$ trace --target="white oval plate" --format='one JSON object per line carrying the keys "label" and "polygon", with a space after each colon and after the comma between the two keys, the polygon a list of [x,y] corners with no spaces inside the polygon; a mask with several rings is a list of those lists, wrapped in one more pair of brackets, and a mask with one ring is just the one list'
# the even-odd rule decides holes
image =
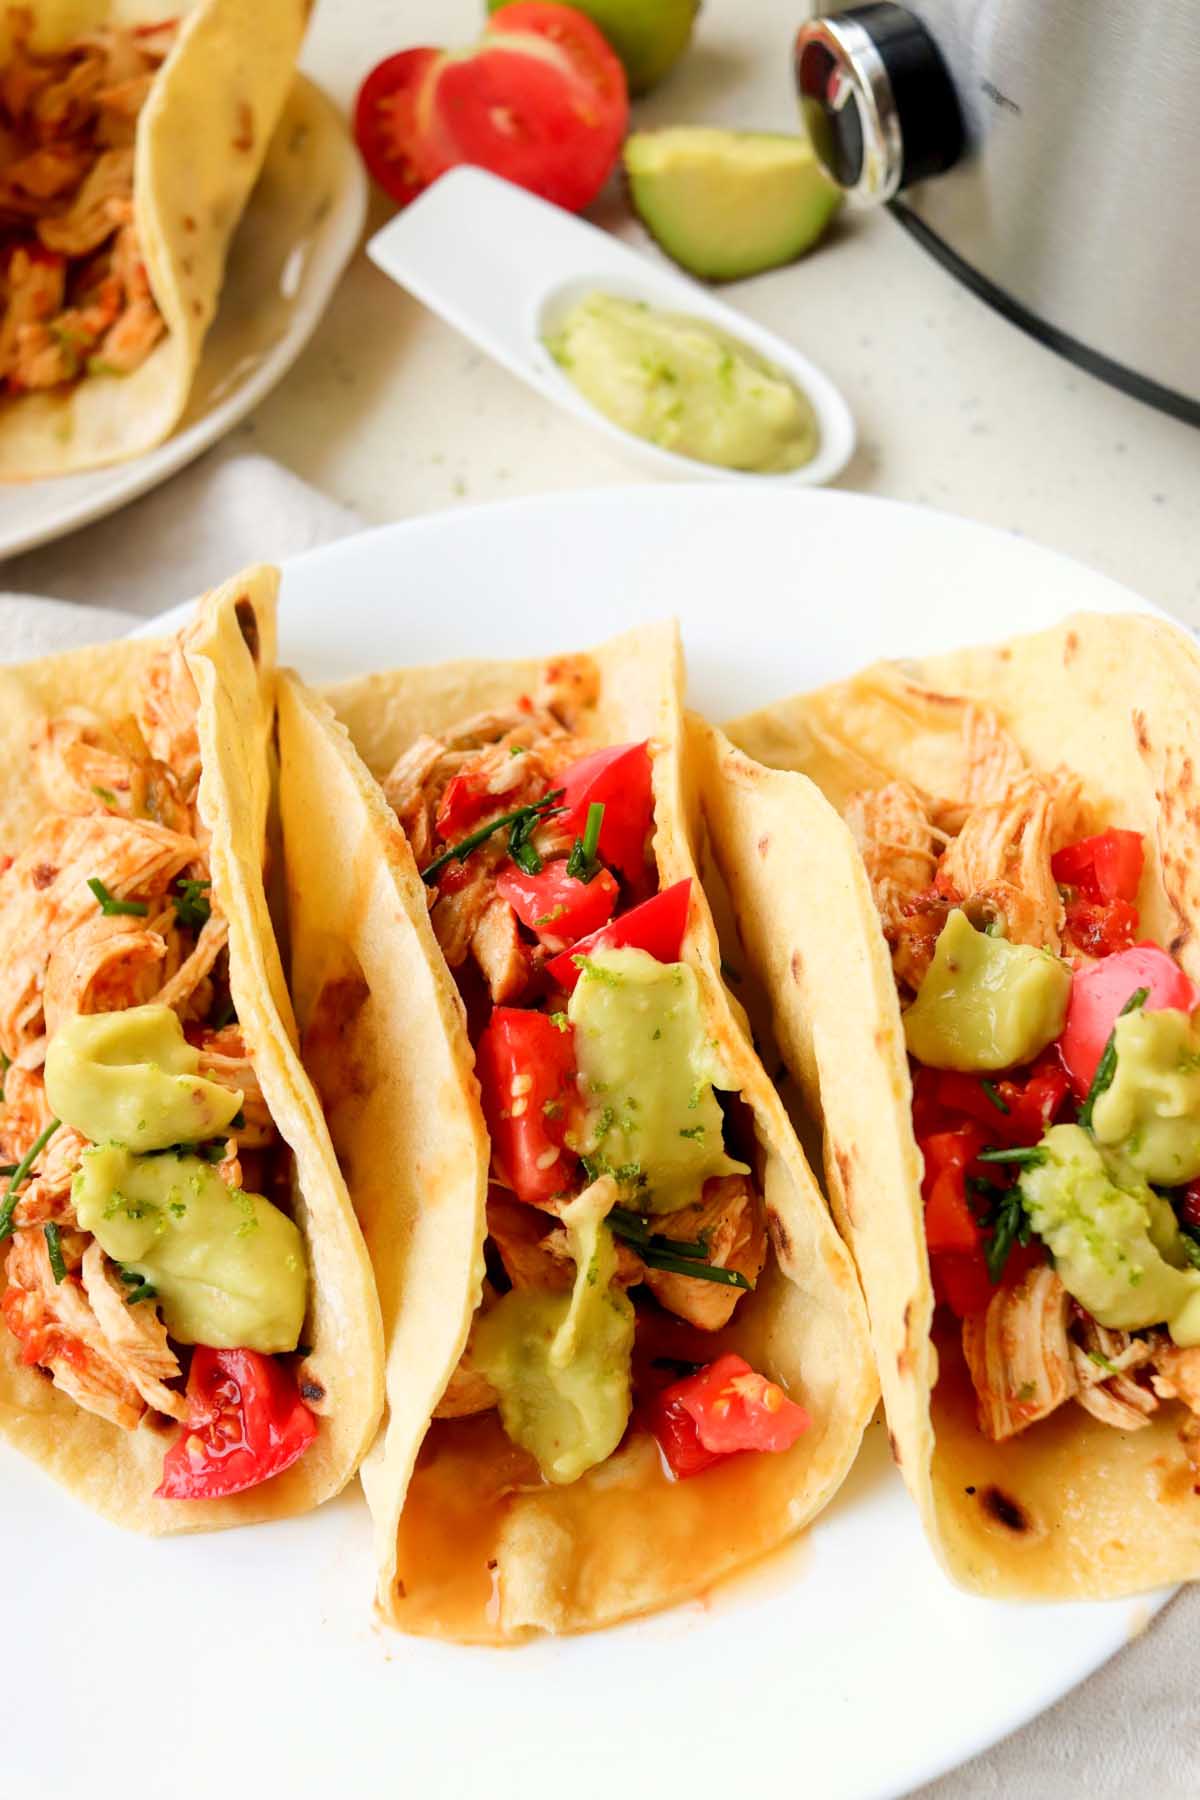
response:
{"label": "white oval plate", "polygon": [[0,558],[33,548],[114,511],[172,475],[229,431],[269,393],[299,356],[317,324],[360,237],[366,214],[368,182],[336,107],[310,82],[299,76],[285,106],[260,175],[232,244],[217,315],[206,341],[187,409],[177,430],[161,445],[135,459],[101,469],[39,482],[0,485]]}
{"label": "white oval plate", "polygon": [[[610,436],[647,467],[691,482],[701,478],[763,486],[817,486],[835,479],[849,460],[855,445],[855,423],[846,401],[828,376],[794,346],[718,299],[709,287],[651,261],[615,237],[483,169],[462,166],[444,175],[369,241],[366,251],[378,267],[521,379],[583,421]],[[727,470],[674,453],[622,429],[590,404],[555,361],[543,341],[572,302],[595,290],[708,320],[782,369],[811,400],[819,426],[818,450],[810,462],[787,473],[763,474]]]}
{"label": "white oval plate", "polygon": [[[5,1734],[3,1790],[50,1800],[126,1800],[139,1771],[159,1769],[174,1800],[267,1794],[298,1800],[406,1795],[416,1800],[724,1800],[747,1795],[869,1800],[901,1794],[994,1741],[1055,1700],[1140,1630],[1164,1598],[1052,1608],[991,1603],[960,1594],[937,1569],[876,1423],[842,1492],[800,1542],[710,1597],[626,1627],[499,1652],[446,1646],[386,1633],[371,1623],[372,1563],[367,1514],[356,1493],[301,1521],[157,1544],[125,1535],[89,1514],[6,1447],[0,1449],[7,1543],[10,1685],[22,1726]],[[1076,563],[999,532],[907,506],[830,492],[800,494],[705,485],[631,489],[529,500],[385,527],[304,556],[285,569],[281,655],[316,680],[438,657],[545,654],[675,611],[684,625],[693,701],[718,718],[856,668],[875,655],[927,651],[1047,625],[1076,609],[1140,609],[1138,597]]]}

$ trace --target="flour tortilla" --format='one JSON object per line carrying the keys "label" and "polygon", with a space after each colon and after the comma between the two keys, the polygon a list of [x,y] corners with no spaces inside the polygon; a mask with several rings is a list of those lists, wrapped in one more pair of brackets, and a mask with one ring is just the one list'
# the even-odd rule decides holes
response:
{"label": "flour tortilla", "polygon": [[903,665],[876,665],[850,680],[766,709],[727,727],[740,749],[701,727],[695,739],[712,839],[751,962],[770,998],[780,1047],[814,1107],[823,1110],[831,1190],[866,1289],[893,1449],[938,1554],[956,1581],[980,1594],[1027,1599],[1112,1597],[1200,1575],[1200,1496],[1177,1434],[1186,1414],[1169,1404],[1141,1431],[1122,1434],[1069,1404],[1018,1437],[996,1445],[981,1435],[956,1330],[929,1341],[932,1306],[904,1035],[890,960],[854,841],[821,795],[841,809],[853,792],[903,776],[938,796],[962,792],[965,772],[960,727],[968,698],[994,708],[1035,771],[1065,767],[1081,775],[1096,829],[1132,826],[1146,836],[1147,866],[1139,899],[1143,934],[1169,947],[1194,979],[1200,975],[1200,657],[1190,636],[1155,617],[1080,615],[1045,633]]}
{"label": "flour tortilla", "polygon": [[[52,50],[101,25],[133,26],[181,15],[184,23],[139,115],[135,138],[134,219],[154,298],[168,329],[142,365],[127,376],[87,375],[67,389],[0,398],[0,482],[40,479],[128,460],[167,438],[184,411],[209,326],[216,312],[230,240],[246,205],[292,82],[310,0],[188,0],[166,7],[151,0],[23,0],[35,17],[34,49]],[[7,14],[0,16],[0,70],[9,55]]]}
{"label": "flour tortilla", "polygon": [[[211,1529],[303,1513],[336,1493],[350,1480],[375,1433],[382,1408],[382,1334],[369,1264],[317,1101],[295,1049],[295,1026],[261,880],[270,794],[269,746],[273,717],[276,571],[262,567],[249,569],[203,599],[187,643],[187,659],[200,696],[198,727],[202,759],[200,812],[211,834],[212,891],[228,920],[231,992],[273,1120],[294,1154],[293,1211],[307,1244],[311,1299],[302,1339],[313,1348],[298,1369],[321,1425],[316,1440],[289,1470],[258,1487],[216,1502],[178,1502],[154,1498],[164,1456],[177,1428],[157,1429],[149,1415],[130,1433],[82,1409],[37,1371],[21,1364],[18,1340],[0,1328],[0,1434],[97,1511],[126,1527],[156,1534]],[[26,776],[29,739],[41,720],[70,706],[99,706],[113,718],[133,709],[141,680],[161,643],[148,640],[112,644],[0,669],[0,766],[11,772],[0,790],[0,844],[17,845],[43,810],[45,800]]]}
{"label": "flour tortilla", "polygon": [[[433,1620],[425,1606],[431,1577],[418,1554],[403,1554],[405,1496],[431,1413],[462,1352],[480,1295],[488,1149],[462,1007],[429,925],[425,888],[376,781],[416,736],[512,700],[536,686],[543,662],[469,662],[368,677],[328,692],[333,714],[285,675],[280,696],[281,787],[293,938],[293,988],[304,1037],[328,979],[333,991],[348,965],[362,978],[365,1000],[319,1084],[376,1267],[388,1342],[388,1426],[361,1473],[378,1532],[379,1609],[399,1627],[485,1642],[510,1642],[537,1630],[582,1630],[661,1607],[699,1591],[793,1535],[830,1500],[850,1467],[877,1396],[864,1308],[852,1266],[782,1108],[720,980],[715,932],[697,883],[684,952],[699,974],[708,1026],[753,1115],[772,1249],[764,1278],[713,1345],[735,1347],[801,1395],[814,1426],[788,1453],[757,1457],[688,1482],[667,1483],[653,1443],[641,1433],[575,1484],[514,1495],[495,1524],[492,1604],[467,1623]],[[600,700],[581,730],[597,744],[650,739],[654,758],[655,848],[663,887],[694,874],[698,802],[681,750],[681,652],[673,624],[630,632],[593,652],[601,674]],[[478,1541],[481,1520],[469,1494],[445,1488],[446,1503],[462,1521],[464,1541]]]}

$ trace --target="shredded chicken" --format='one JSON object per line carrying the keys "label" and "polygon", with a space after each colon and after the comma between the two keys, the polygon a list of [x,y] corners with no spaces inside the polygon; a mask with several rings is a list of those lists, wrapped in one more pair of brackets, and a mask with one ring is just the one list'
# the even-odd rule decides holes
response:
{"label": "shredded chicken", "polygon": [[1146,1338],[1103,1327],[1089,1317],[1077,1327],[1077,1338],[1071,1342],[1071,1356],[1078,1384],[1077,1400],[1082,1407],[1103,1423],[1125,1430],[1144,1428],[1159,1404],[1154,1392],[1134,1379],[1134,1371],[1145,1368],[1154,1355],[1154,1345]]}
{"label": "shredded chicken", "polygon": [[11,1241],[6,1264],[7,1285],[1,1304],[9,1327],[22,1343],[24,1361],[47,1368],[58,1386],[85,1409],[125,1429],[134,1429],[144,1412],[144,1401],[119,1352],[110,1349],[80,1281],[72,1274],[56,1285],[43,1231],[34,1229],[17,1231]]}
{"label": "shredded chicken", "polygon": [[145,1403],[154,1410],[182,1420],[186,1412],[183,1395],[163,1385],[181,1375],[178,1359],[168,1343],[166,1329],[155,1307],[146,1301],[130,1304],[105,1255],[93,1239],[82,1255],[81,1279],[108,1353],[137,1389]]}
{"label": "shredded chicken", "polygon": [[0,1154],[6,1162],[17,1163],[28,1153],[50,1119],[40,1075],[15,1062],[5,1072],[0,1088],[4,1102],[0,1110]]}
{"label": "shredded chicken", "polygon": [[240,1091],[243,1095],[241,1110],[244,1122],[237,1125],[237,1140],[241,1149],[247,1150],[265,1147],[274,1141],[274,1128],[269,1108],[261,1090],[250,1051],[246,1046],[240,1025],[230,1025],[218,1030],[202,1029],[192,1035],[199,1054],[199,1074],[227,1089]]}
{"label": "shredded chicken", "polygon": [[494,895],[483,911],[471,937],[471,951],[487,983],[492,1001],[497,1004],[506,1004],[519,997],[528,983],[532,970],[531,954],[520,937],[517,919],[510,905],[499,895]]}
{"label": "shredded chicken", "polygon": [[886,937],[891,945],[897,977],[917,988],[933,951],[931,944],[919,945],[912,924],[915,909],[932,888],[937,859],[946,837],[931,822],[925,800],[909,782],[900,780],[852,796],[844,814],[859,846]]}
{"label": "shredded chicken", "polygon": [[128,373],[143,361],[164,331],[133,224],[136,118],[174,31],[98,31],[48,56],[29,50],[32,19],[28,9],[8,7],[12,48],[0,83],[0,388],[13,393],[62,387],[89,373]]}
{"label": "shredded chicken", "polygon": [[984,1313],[972,1315],[963,1322],[963,1349],[977,1395],[980,1430],[994,1441],[1002,1441],[1044,1418],[1079,1391],[1067,1329],[1072,1301],[1058,1275],[1047,1263],[1028,1271],[1018,1283],[1000,1285]]}
{"label": "shredded chicken", "polygon": [[75,1014],[105,1012],[143,1004],[155,996],[166,951],[164,939],[155,931],[145,929],[142,919],[123,915],[106,916],[93,908],[93,915],[66,932],[56,943],[47,961],[43,989],[43,1008],[46,1036],[52,1036],[65,1017]]}
{"label": "shredded chicken", "polygon": [[25,1188],[15,1209],[15,1221],[20,1227],[54,1222],[72,1229],[76,1223],[71,1197],[72,1183],[89,1142],[70,1126],[63,1126],[51,1138],[29,1183]]}
{"label": "shredded chicken", "polygon": [[[764,1267],[766,1255],[765,1219],[754,1190],[747,1177],[734,1175],[710,1179],[705,1185],[699,1202],[653,1220],[653,1230],[664,1238],[707,1245],[707,1260],[715,1267],[736,1270],[753,1286]],[[700,1329],[716,1331],[728,1323],[743,1290],[646,1266],[644,1281],[661,1305]]]}
{"label": "shredded chicken", "polygon": [[1001,921],[1006,935],[1011,941],[1033,945],[1059,953],[1064,911],[1050,864],[1056,844],[1055,802],[1051,790],[1035,776],[1026,773],[999,799],[974,809],[941,859],[937,878],[963,896],[965,906],[982,908]]}

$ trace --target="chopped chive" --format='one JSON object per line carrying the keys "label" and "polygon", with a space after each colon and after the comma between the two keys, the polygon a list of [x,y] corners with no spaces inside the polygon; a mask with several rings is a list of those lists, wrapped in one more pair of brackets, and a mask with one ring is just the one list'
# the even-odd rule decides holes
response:
{"label": "chopped chive", "polygon": [[125,1297],[126,1304],[131,1306],[140,1302],[157,1298],[157,1289],[148,1281],[139,1279],[138,1285],[130,1290]]}
{"label": "chopped chive", "polygon": [[20,1187],[37,1158],[61,1125],[61,1121],[56,1118],[50,1121],[12,1173],[10,1184],[0,1205],[0,1241],[6,1239],[13,1231],[13,1217]]}
{"label": "chopped chive", "polygon": [[566,791],[560,788],[549,793],[540,800],[500,816],[442,852],[421,872],[422,880],[428,885],[432,884],[442,869],[452,861],[464,862],[469,855],[499,830],[509,827],[509,852],[526,873],[538,873],[542,866],[542,860],[528,839],[533,825],[564,810],[553,805]]}
{"label": "chopped chive", "polygon": [[748,1290],[751,1284],[738,1271],[718,1267],[708,1262],[706,1245],[687,1240],[678,1240],[654,1233],[647,1218],[615,1206],[606,1217],[614,1235],[631,1244],[648,1267]]}
{"label": "chopped chive", "polygon": [[986,1097],[997,1111],[1005,1115],[1011,1114],[1011,1108],[1001,1095],[997,1086],[994,1082],[981,1078],[980,1085]]}
{"label": "chopped chive", "polygon": [[49,1261],[56,1285],[65,1280],[67,1273],[61,1247],[61,1236],[58,1224],[52,1221],[45,1224],[44,1231]]}
{"label": "chopped chive", "polygon": [[[647,1266],[663,1272],[675,1273],[746,1291],[751,1287],[749,1281],[738,1271],[713,1265],[705,1262],[692,1262],[657,1249],[652,1246],[639,1252]],[[657,1241],[665,1243],[673,1240],[662,1239]]]}
{"label": "chopped chive", "polygon": [[[1077,1122],[1085,1128],[1090,1128],[1095,1104],[1112,1084],[1116,1073],[1117,1055],[1115,1042],[1116,1028],[1115,1023],[1098,1064]],[[1118,1015],[1118,1019],[1142,1007],[1149,995],[1148,987],[1140,987],[1131,994]]]}
{"label": "chopped chive", "polygon": [[583,836],[576,838],[567,861],[566,874],[587,884],[591,882],[601,870],[597,849],[605,812],[605,803],[592,801],[589,805]]}
{"label": "chopped chive", "polygon": [[111,806],[117,805],[117,797],[114,791],[106,787],[98,785],[93,785],[91,790],[94,796],[98,798],[105,804]]}
{"label": "chopped chive", "polygon": [[1020,1166],[1036,1166],[1045,1162],[1046,1154],[1042,1146],[1014,1146],[999,1148],[994,1147],[982,1150],[978,1153],[977,1161],[991,1163],[1012,1164]]}
{"label": "chopped chive", "polygon": [[211,917],[211,907],[208,895],[210,881],[181,877],[175,883],[177,893],[172,896],[176,920],[180,926],[199,931]]}
{"label": "chopped chive", "polygon": [[113,895],[100,878],[89,878],[86,884],[94,896],[104,916],[147,916],[149,908],[146,903],[119,899]]}

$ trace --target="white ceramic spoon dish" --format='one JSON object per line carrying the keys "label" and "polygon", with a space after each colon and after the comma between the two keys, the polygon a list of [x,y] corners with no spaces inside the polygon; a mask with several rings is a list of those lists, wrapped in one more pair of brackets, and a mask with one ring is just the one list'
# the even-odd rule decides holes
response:
{"label": "white ceramic spoon dish", "polygon": [[[481,169],[465,167],[448,172],[369,241],[368,254],[381,270],[537,391],[620,442],[650,468],[682,478],[812,486],[829,482],[844,468],[855,448],[855,427],[848,405],[830,379],[792,345],[761,327],[682,274],[658,266],[611,235]],[[592,407],[558,366],[543,341],[574,301],[595,290],[697,317],[730,334],[777,366],[809,397],[817,416],[820,440],[815,457],[803,467],[780,475],[732,471],[674,453],[627,432]]]}

